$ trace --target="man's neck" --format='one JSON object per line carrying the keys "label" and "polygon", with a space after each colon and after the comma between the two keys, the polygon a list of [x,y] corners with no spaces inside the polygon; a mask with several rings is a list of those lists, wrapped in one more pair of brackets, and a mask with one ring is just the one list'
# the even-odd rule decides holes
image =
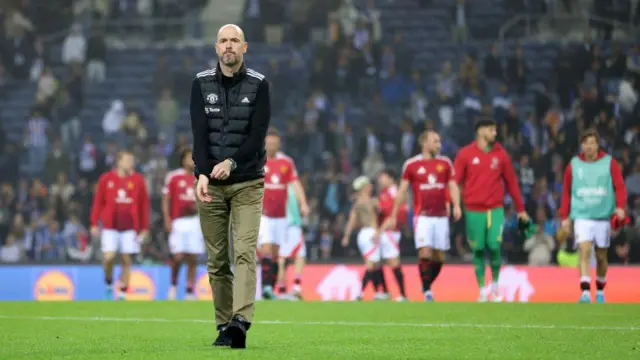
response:
{"label": "man's neck", "polygon": [[272,159],[276,158],[277,154],[278,153],[273,153],[275,154],[267,154],[267,159]]}
{"label": "man's neck", "polygon": [[434,158],[433,154],[427,151],[423,151],[422,154],[423,158],[428,159],[432,159]]}
{"label": "man's neck", "polygon": [[116,172],[119,177],[124,177],[128,176],[128,173],[126,171],[119,169],[117,169]]}
{"label": "man's neck", "polygon": [[586,155],[585,153],[585,160],[590,161],[595,161],[597,157],[597,154],[591,155]]}
{"label": "man's neck", "polygon": [[488,142],[486,140],[479,138],[477,138],[476,141],[477,144],[480,149],[484,151],[487,150],[487,149],[489,146]]}
{"label": "man's neck", "polygon": [[221,63],[219,63],[220,68],[224,76],[231,77],[233,77],[235,73],[237,73],[242,66],[243,62],[239,62],[239,63],[231,67],[225,65]]}

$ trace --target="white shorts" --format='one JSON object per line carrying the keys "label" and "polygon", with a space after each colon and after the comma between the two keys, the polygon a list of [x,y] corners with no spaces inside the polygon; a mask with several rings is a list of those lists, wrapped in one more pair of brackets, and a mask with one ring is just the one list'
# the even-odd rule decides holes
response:
{"label": "white shorts", "polygon": [[384,259],[384,260],[396,258],[399,256],[399,241],[401,236],[399,232],[385,232],[380,235],[379,243],[374,242],[374,238],[376,231],[374,228],[367,227],[360,230],[357,237],[358,247],[364,259],[371,262],[377,263]]}
{"label": "white shorts", "polygon": [[172,254],[178,254],[182,253],[199,255],[205,253],[204,240],[200,225],[200,221],[198,216],[191,216],[174,219],[172,223],[172,230],[169,236],[168,244]]}
{"label": "white shorts", "polygon": [[261,218],[258,239],[258,246],[265,244],[280,245],[285,242],[287,238],[288,220],[287,218],[273,218],[262,216]]}
{"label": "white shorts", "polygon": [[301,227],[297,226],[289,226],[287,230],[287,236],[286,240],[282,243],[279,249],[279,256],[281,257],[294,259],[299,257],[306,258],[306,248],[304,236]]}
{"label": "white shorts", "polygon": [[583,242],[592,242],[597,248],[607,248],[610,246],[611,228],[610,221],[606,220],[575,219],[574,222],[574,227],[575,243],[576,245]]}
{"label": "white shorts", "polygon": [[449,217],[438,217],[418,216],[415,224],[414,235],[416,249],[426,247],[442,251],[446,251],[450,249],[449,224]]}
{"label": "white shorts", "polygon": [[136,254],[140,252],[140,243],[137,238],[137,234],[135,230],[120,231],[109,229],[103,229],[101,232],[101,251],[104,253],[110,253],[119,252],[123,254]]}

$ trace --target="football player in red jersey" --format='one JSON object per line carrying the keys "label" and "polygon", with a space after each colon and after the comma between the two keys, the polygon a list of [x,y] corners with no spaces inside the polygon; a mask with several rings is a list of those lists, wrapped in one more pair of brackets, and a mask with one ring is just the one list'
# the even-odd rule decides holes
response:
{"label": "football player in red jersey", "polygon": [[445,259],[445,253],[450,249],[448,207],[449,199],[453,206],[453,216],[456,221],[461,218],[460,195],[455,178],[455,172],[451,159],[440,155],[441,141],[438,133],[430,130],[425,132],[420,138],[422,153],[407,160],[403,166],[402,179],[391,215],[382,226],[383,230],[396,226],[396,219],[409,187],[412,187],[414,206],[414,237],[419,259],[419,269],[426,301],[433,301],[431,286],[439,274]]}
{"label": "football player in red jersey", "polygon": [[297,171],[292,159],[280,152],[280,136],[277,130],[270,128],[267,133],[265,145],[267,159],[264,167],[265,175],[265,186],[263,202],[263,209],[258,238],[258,246],[260,250],[263,298],[271,300],[274,296],[274,288],[278,272],[279,243],[286,241],[288,226],[287,211],[286,207],[288,194],[288,184],[292,185],[297,199],[300,205],[301,216],[307,217],[309,209],[303,188],[298,178]]}
{"label": "football player in red jersey", "polygon": [[[402,301],[406,300],[405,286],[403,273],[400,264],[400,245],[401,233],[397,225],[383,232],[378,232],[375,236],[380,239],[380,243],[381,259],[387,263],[392,269],[401,294],[395,301]],[[379,224],[383,224],[388,217],[392,215],[393,208],[398,191],[394,176],[391,170],[384,170],[379,174],[377,179],[379,191],[377,202],[377,206],[379,214]],[[397,223],[402,224],[406,223],[407,215],[408,210],[406,204],[402,204],[397,214]],[[382,271],[382,267],[379,267],[374,275],[379,278],[379,283],[384,284],[384,276]]]}
{"label": "football player in red jersey", "polygon": [[197,212],[195,190],[196,179],[193,173],[194,169],[194,163],[191,149],[185,149],[181,155],[182,167],[167,174],[163,190],[162,209],[165,229],[169,234],[169,247],[173,257],[171,272],[171,286],[168,296],[169,300],[175,300],[177,281],[181,264],[184,259],[187,263],[187,279],[185,299],[190,300],[194,298],[193,290],[195,281],[197,256],[204,253],[204,241]]}
{"label": "football player in red jersey", "polygon": [[132,262],[132,256],[140,252],[140,244],[148,236],[150,207],[148,194],[144,177],[134,170],[134,157],[132,153],[127,151],[122,151],[117,154],[116,169],[103,174],[99,179],[93,202],[91,217],[91,234],[95,237],[100,237],[105,277],[107,299],[113,299],[112,278],[116,252],[121,252],[122,269],[119,282],[120,288],[119,299],[125,299],[128,288],[130,269]]}

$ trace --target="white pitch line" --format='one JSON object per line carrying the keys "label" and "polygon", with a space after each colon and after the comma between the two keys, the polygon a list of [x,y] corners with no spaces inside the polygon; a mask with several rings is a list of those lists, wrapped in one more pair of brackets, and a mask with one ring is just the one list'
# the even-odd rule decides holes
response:
{"label": "white pitch line", "polygon": [[[261,321],[255,321],[254,324],[269,325],[309,325],[332,326],[375,327],[405,327],[428,328],[463,328],[486,329],[530,329],[587,330],[640,331],[640,326],[591,326],[569,325],[513,324],[483,324],[461,323],[408,323],[386,322],[359,322],[337,321],[292,321],[270,320],[265,320]],[[142,318],[95,317],[76,317],[54,316],[24,316],[0,315],[0,319],[17,320],[58,321],[112,322],[155,323],[196,323],[215,324],[213,320],[191,319]]]}

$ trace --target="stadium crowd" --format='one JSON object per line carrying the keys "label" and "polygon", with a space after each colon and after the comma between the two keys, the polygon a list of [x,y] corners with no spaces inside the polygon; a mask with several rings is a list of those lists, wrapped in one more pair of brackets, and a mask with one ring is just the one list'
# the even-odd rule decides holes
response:
{"label": "stadium crowd", "polygon": [[[309,69],[309,79],[295,79],[275,62],[270,69],[261,69],[274,83],[274,109],[286,101],[290,92],[288,82],[307,81],[306,103],[284,125],[284,151],[296,160],[312,213],[305,221],[306,236],[311,260],[359,257],[356,247],[342,248],[339,243],[350,204],[351,180],[360,173],[372,177],[388,167],[399,173],[403,161],[418,151],[417,137],[426,129],[438,129],[444,136],[444,153],[453,158],[458,147],[472,140],[471,125],[480,116],[493,116],[500,125],[500,141],[507,147],[516,165],[528,212],[539,225],[539,232],[529,239],[519,238],[515,210],[508,204],[503,251],[507,263],[557,264],[557,253],[569,256],[573,252],[572,239],[560,231],[557,213],[562,186],[562,170],[576,150],[579,131],[594,126],[602,136],[602,147],[614,155],[622,167],[627,183],[632,224],[616,238],[610,252],[611,263],[640,262],[640,130],[638,92],[640,73],[640,47],[613,43],[611,53],[603,54],[600,43],[587,36],[582,44],[566,44],[556,59],[552,82],[528,84],[531,65],[519,47],[511,54],[504,54],[499,43],[488,49],[473,45],[471,34],[465,55],[456,62],[445,62],[437,75],[414,70],[415,60],[402,34],[383,34],[380,13],[374,1],[328,1],[309,23],[324,23],[330,42],[316,46],[310,64],[293,57],[289,66]],[[76,19],[71,0],[67,6],[54,9],[61,16],[49,16],[43,21],[28,0],[1,10],[0,26],[3,56],[0,63],[0,100],[26,81],[35,84],[33,109],[24,123],[24,137],[14,140],[0,127],[0,262],[39,261],[90,262],[101,255],[87,232],[94,184],[101,173],[112,167],[118,149],[129,148],[136,154],[138,170],[145,174],[152,198],[153,239],[146,245],[138,261],[161,262],[168,260],[166,236],[161,229],[160,199],[165,173],[178,166],[180,150],[189,144],[190,134],[179,132],[180,112],[188,100],[183,97],[194,74],[178,69],[164,69],[160,60],[152,89],[158,95],[154,115],[146,117],[126,100],[114,100],[102,119],[81,118],[80,113],[86,101],[85,84],[104,81],[109,75],[105,28],[96,20],[89,29]],[[453,231],[451,257],[459,261],[470,261],[470,254],[461,222]],[[97,17],[118,18],[130,13],[111,5],[127,3],[102,1]],[[366,123],[354,123],[347,110],[355,103],[364,104]],[[98,139],[82,132],[85,123],[102,121],[103,136]],[[57,44],[44,43],[42,35],[66,28],[69,34]],[[402,255],[413,256],[412,234],[407,226],[402,243]],[[534,91],[534,108],[525,112],[520,107],[522,98]],[[63,47],[58,60],[45,48],[56,45]],[[64,72],[53,73],[51,64],[64,64]],[[256,1],[246,1],[249,10]],[[252,28],[253,35],[264,30]]]}

